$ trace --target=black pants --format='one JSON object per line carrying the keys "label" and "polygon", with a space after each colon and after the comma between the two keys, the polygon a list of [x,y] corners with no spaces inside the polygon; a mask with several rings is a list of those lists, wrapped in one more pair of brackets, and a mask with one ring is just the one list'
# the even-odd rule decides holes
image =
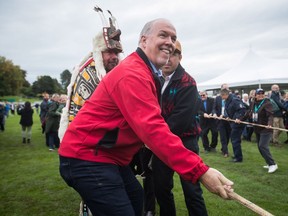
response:
{"label": "black pants", "polygon": [[229,122],[222,120],[220,120],[217,125],[220,136],[220,139],[222,147],[221,150],[223,154],[228,154],[228,145],[231,134],[231,128]]}
{"label": "black pants", "polygon": [[[174,171],[166,165],[158,158],[154,155],[152,162],[152,167],[154,183],[154,188],[157,201],[160,207],[160,216],[176,216],[176,211],[173,193],[172,194],[173,184],[173,179]],[[186,206],[188,210],[190,216],[203,216],[208,215],[205,204],[202,194],[203,193],[199,182],[195,184],[191,182],[186,181],[180,178],[182,187],[184,194]],[[195,138],[188,137],[190,138],[184,141],[185,147],[198,154],[199,150],[196,136]]]}
{"label": "black pants", "polygon": [[[201,135],[203,146],[205,150],[209,151],[211,147],[212,148],[216,148],[218,141],[218,133],[216,124],[214,125],[206,125],[201,127],[202,130]],[[209,131],[211,131],[212,139],[210,145],[209,142],[208,135]]]}

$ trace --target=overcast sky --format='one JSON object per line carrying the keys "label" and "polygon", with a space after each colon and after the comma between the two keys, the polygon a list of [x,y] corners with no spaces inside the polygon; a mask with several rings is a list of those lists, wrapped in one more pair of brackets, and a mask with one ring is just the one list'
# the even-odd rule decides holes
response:
{"label": "overcast sky", "polygon": [[288,59],[288,0],[178,0],[174,1],[160,0],[133,1],[123,0],[119,1],[113,0],[51,0],[47,1],[33,0],[0,0],[0,55],[10,60],[27,72],[27,80],[31,83],[37,80],[37,76],[49,75],[60,80],[60,73],[67,69],[72,72],[72,68],[80,62],[92,49],[92,37],[103,28],[99,16],[93,9],[96,4],[105,10],[110,10],[117,19],[120,28],[122,32],[121,39],[126,56],[136,49],[140,32],[145,23],[156,18],[167,18],[174,24],[177,30],[178,38],[182,44],[183,52],[182,66],[195,78],[198,83],[207,80],[223,73],[238,64],[251,47],[258,54],[268,58],[283,58]]}

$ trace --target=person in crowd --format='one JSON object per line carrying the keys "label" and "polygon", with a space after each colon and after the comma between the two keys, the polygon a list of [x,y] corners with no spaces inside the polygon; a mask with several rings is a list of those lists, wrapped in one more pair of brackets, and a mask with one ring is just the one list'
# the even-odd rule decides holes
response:
{"label": "person in crowd", "polygon": [[[200,93],[201,99],[201,103],[199,113],[199,118],[201,130],[202,130],[201,135],[203,146],[206,153],[211,152],[216,152],[216,147],[218,143],[218,141],[217,120],[213,119],[214,118],[209,118],[209,116],[212,112],[214,103],[214,98],[208,96],[206,91],[201,91]],[[212,139],[211,140],[211,144],[209,144],[209,141],[208,134],[210,130]]]}
{"label": "person in crowd", "polygon": [[54,151],[56,146],[56,148],[59,148],[59,144],[60,142],[58,136],[58,131],[59,127],[60,119],[61,114],[57,112],[57,110],[59,107],[59,94],[53,94],[48,104],[48,111],[46,115],[46,121],[45,132],[48,136],[49,140],[49,151]]}
{"label": "person in crowd", "polygon": [[36,113],[39,114],[39,105],[40,107],[39,103],[36,103],[35,105]]}
{"label": "person in crowd", "polygon": [[[243,136],[243,140],[250,141],[251,141],[251,138],[252,134],[249,134],[252,132],[250,131],[252,127],[252,131],[253,130],[253,126],[249,125],[245,125],[244,128],[242,136]],[[246,107],[248,109],[250,104],[249,97],[250,96],[246,93],[245,92],[242,96],[242,101],[243,103]],[[249,119],[245,120],[248,122],[249,122]]]}
{"label": "person in crowd", "polygon": [[[220,136],[221,147],[221,151],[224,157],[226,158],[229,156],[228,151],[228,145],[230,138],[231,132],[231,128],[229,122],[225,121],[217,120],[217,128],[219,132]],[[218,117],[220,116],[227,117],[225,111],[225,100],[222,99],[220,95],[215,98],[215,100],[213,106],[212,114],[209,115],[211,116]],[[227,83],[223,83],[221,86],[221,90],[225,89],[229,90],[229,87]]]}
{"label": "person in crowd", "polygon": [[[161,90],[162,95],[161,100],[162,115],[167,123],[172,133],[180,137],[185,148],[197,154],[199,153],[199,147],[197,141],[197,136],[200,135],[201,130],[196,117],[200,108],[196,106],[199,96],[195,80],[189,75],[181,65],[180,62],[182,58],[182,48],[178,39],[175,43],[175,50],[167,62],[162,68],[163,77],[165,81]],[[163,162],[155,154],[152,160],[152,171],[154,182],[154,187],[156,198],[160,208],[160,216],[176,216],[176,211],[173,193],[172,194],[173,184],[173,179],[174,171]],[[207,215],[207,212],[199,181],[194,184],[190,181],[187,181],[180,176],[181,183],[185,199],[186,206],[190,216],[203,216]]]}
{"label": "person in crowd", "polygon": [[[276,103],[279,108],[279,110],[273,113],[273,127],[281,128],[285,128],[284,124],[283,113],[287,111],[287,110],[284,106],[283,102],[281,98],[280,89],[278,85],[276,84],[275,84],[271,86],[271,96],[270,98]],[[280,130],[275,129],[273,132],[272,143],[276,145],[280,144],[279,141],[279,136],[282,131]]]}
{"label": "person in crowd", "polygon": [[10,105],[8,101],[5,101],[3,105],[4,107],[4,116],[2,121],[3,129],[4,132],[5,128],[6,121],[9,116],[10,109]]}
{"label": "person in crowd", "polygon": [[[288,109],[288,92],[286,92],[284,99],[284,106],[287,111]],[[288,112],[285,112],[284,119],[285,130],[286,129],[288,129]],[[286,132],[287,137],[286,141],[283,142],[286,144],[288,144],[288,132]]]}
{"label": "person in crowd", "polygon": [[[243,104],[240,98],[234,95],[229,93],[231,92],[227,89],[223,89],[219,92],[222,98],[225,102],[225,116],[231,119],[236,120],[242,120],[243,117],[246,111],[246,107]],[[243,161],[243,157],[241,145],[241,136],[245,125],[233,122],[229,122],[231,127],[231,141],[233,149],[234,156],[231,162],[235,162],[235,163]]]}
{"label": "person in crowd", "polygon": [[62,111],[66,104],[68,98],[66,94],[61,94],[59,98],[59,105],[56,111],[60,116],[62,113]]}
{"label": "person in crowd", "polygon": [[[65,106],[62,110],[61,118],[60,122],[59,135],[60,140],[62,140],[68,126],[73,120],[77,114],[81,109],[85,103],[91,96],[97,87],[99,83],[102,79],[108,73],[115,67],[119,64],[123,50],[122,45],[120,39],[121,33],[120,29],[117,29],[116,20],[110,13],[111,17],[109,19],[114,22],[109,22],[109,26],[104,26],[96,35],[93,39],[93,52],[90,52],[73,71],[70,83],[67,88],[68,92],[68,99]],[[80,216],[92,215],[84,200],[80,204]],[[100,10],[96,12],[101,12]],[[84,119],[81,121],[85,121]]]}
{"label": "person in crowd", "polygon": [[33,114],[34,112],[29,101],[26,101],[24,105],[24,107],[19,109],[18,114],[21,115],[20,122],[20,124],[22,128],[22,143],[25,144],[26,142],[29,143],[31,142],[32,131],[33,119]]}
{"label": "person in crowd", "polygon": [[4,117],[5,111],[4,102],[1,102],[0,100],[0,131],[3,132],[5,131],[4,123],[3,120],[4,122]]}
{"label": "person in crowd", "polygon": [[13,102],[11,102],[10,107],[12,117],[13,116],[15,115],[15,103]]}
{"label": "person in crowd", "polygon": [[45,142],[47,147],[49,147],[49,138],[47,132],[46,134],[45,131],[46,121],[46,117],[48,110],[48,105],[49,99],[50,97],[48,93],[43,93],[43,99],[40,105],[40,119],[41,123],[42,133],[45,133],[45,138]]}
{"label": "person in crowd", "polygon": [[265,91],[262,89],[257,89],[256,91],[255,100],[251,105],[249,111],[244,115],[243,119],[250,117],[254,123],[262,125],[267,125],[266,129],[265,127],[254,126],[254,130],[256,135],[257,144],[259,151],[261,155],[264,159],[267,165],[263,167],[268,169],[268,173],[274,173],[278,168],[278,167],[273,158],[270,152],[269,147],[269,141],[270,141],[272,137],[273,131],[271,127],[273,123],[273,118],[272,105],[270,101],[270,100],[265,98]]}
{"label": "person in crowd", "polygon": [[195,183],[199,181],[210,191],[219,195],[227,200],[234,184],[218,171],[205,165],[198,155],[185,148],[179,137],[172,133],[162,117],[159,102],[161,91],[161,86],[158,74],[161,75],[160,68],[165,65],[174,51],[177,37],[175,27],[167,19],[156,19],[145,24],[140,34],[139,47],[116,67],[104,77],[90,98],[85,103],[67,129],[64,136],[59,149],[60,161],[60,172],[63,179],[80,194],[87,204],[93,215],[142,215],[143,199],[143,189],[134,175],[129,165],[134,155],[145,143],[157,157],[177,172],[186,180]]}

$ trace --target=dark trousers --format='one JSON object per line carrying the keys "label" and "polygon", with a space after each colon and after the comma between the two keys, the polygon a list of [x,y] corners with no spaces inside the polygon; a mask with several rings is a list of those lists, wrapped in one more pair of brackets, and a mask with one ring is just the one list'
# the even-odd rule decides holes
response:
{"label": "dark trousers", "polygon": [[228,145],[231,133],[231,128],[229,122],[222,120],[220,120],[217,125],[220,136],[221,148],[222,153],[224,154],[228,154]]}
{"label": "dark trousers", "polygon": [[233,149],[234,156],[236,160],[240,161],[244,160],[243,159],[241,144],[241,137],[243,132],[244,126],[245,125],[241,124],[231,123],[231,141]]}
{"label": "dark trousers", "polygon": [[50,132],[45,134],[48,134],[48,139],[49,147],[50,149],[54,149],[54,147],[59,148],[60,141],[58,136],[58,132]]}
{"label": "dark trousers", "polygon": [[259,151],[261,155],[264,159],[268,166],[269,165],[275,165],[275,163],[270,152],[269,147],[269,143],[271,139],[273,134],[272,132],[267,132],[269,133],[254,133],[256,134],[257,144]]}
{"label": "dark trousers", "polygon": [[[214,125],[206,125],[201,127],[202,130],[201,135],[203,146],[205,150],[209,151],[211,147],[212,148],[216,148],[218,141],[218,133],[216,124]],[[212,137],[211,142],[211,144],[209,144],[208,134],[210,130],[211,132]]]}
{"label": "dark trousers", "polygon": [[143,200],[143,190],[139,182],[138,182],[129,166],[122,167],[112,164],[92,162],[69,158],[60,156],[60,173],[62,177],[70,187],[72,187],[77,191],[88,206],[94,216],[117,216],[121,215],[138,216],[142,216]]}
{"label": "dark trousers", "polygon": [[[160,216],[176,216],[176,211],[173,193],[172,194],[173,184],[173,179],[174,171],[166,165],[158,158],[154,155],[152,162],[152,166],[154,182],[154,187],[156,198],[160,208]],[[199,182],[196,184],[184,180],[180,177],[182,187],[184,194],[186,206],[188,210],[190,216],[203,216],[208,215],[205,204],[202,194],[203,193]],[[186,147],[197,154],[199,151],[199,149],[196,136],[195,138],[184,141]]]}

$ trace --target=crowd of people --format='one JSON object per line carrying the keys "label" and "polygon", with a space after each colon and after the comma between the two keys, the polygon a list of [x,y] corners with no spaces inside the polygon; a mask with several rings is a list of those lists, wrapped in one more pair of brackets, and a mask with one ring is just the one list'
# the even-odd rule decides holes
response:
{"label": "crowd of people", "polygon": [[[231,162],[243,162],[243,157],[241,145],[241,140],[252,141],[252,135],[254,132],[260,153],[266,162],[268,164],[263,167],[268,169],[268,173],[273,173],[279,168],[273,159],[269,149],[269,144],[277,146],[282,144],[279,141],[279,136],[282,131],[281,129],[288,128],[287,114],[288,108],[288,93],[281,92],[278,85],[274,83],[271,87],[271,90],[266,91],[260,88],[259,89],[251,90],[249,94],[245,93],[241,96],[238,91],[230,91],[228,84],[226,83],[221,86],[220,95],[213,97],[207,97],[207,91],[200,92],[202,103],[199,113],[200,117],[200,123],[202,130],[201,138],[205,152],[214,151],[217,144],[217,141],[215,145],[215,138],[219,132],[221,147],[221,151],[224,157],[228,157],[229,155],[227,146],[230,140],[231,141],[234,154]],[[212,139],[210,145],[207,137],[207,130],[210,130]],[[283,143],[288,143],[288,132],[287,135],[287,140]],[[256,124],[261,126],[254,125]],[[232,120],[236,121],[228,121]]]}

